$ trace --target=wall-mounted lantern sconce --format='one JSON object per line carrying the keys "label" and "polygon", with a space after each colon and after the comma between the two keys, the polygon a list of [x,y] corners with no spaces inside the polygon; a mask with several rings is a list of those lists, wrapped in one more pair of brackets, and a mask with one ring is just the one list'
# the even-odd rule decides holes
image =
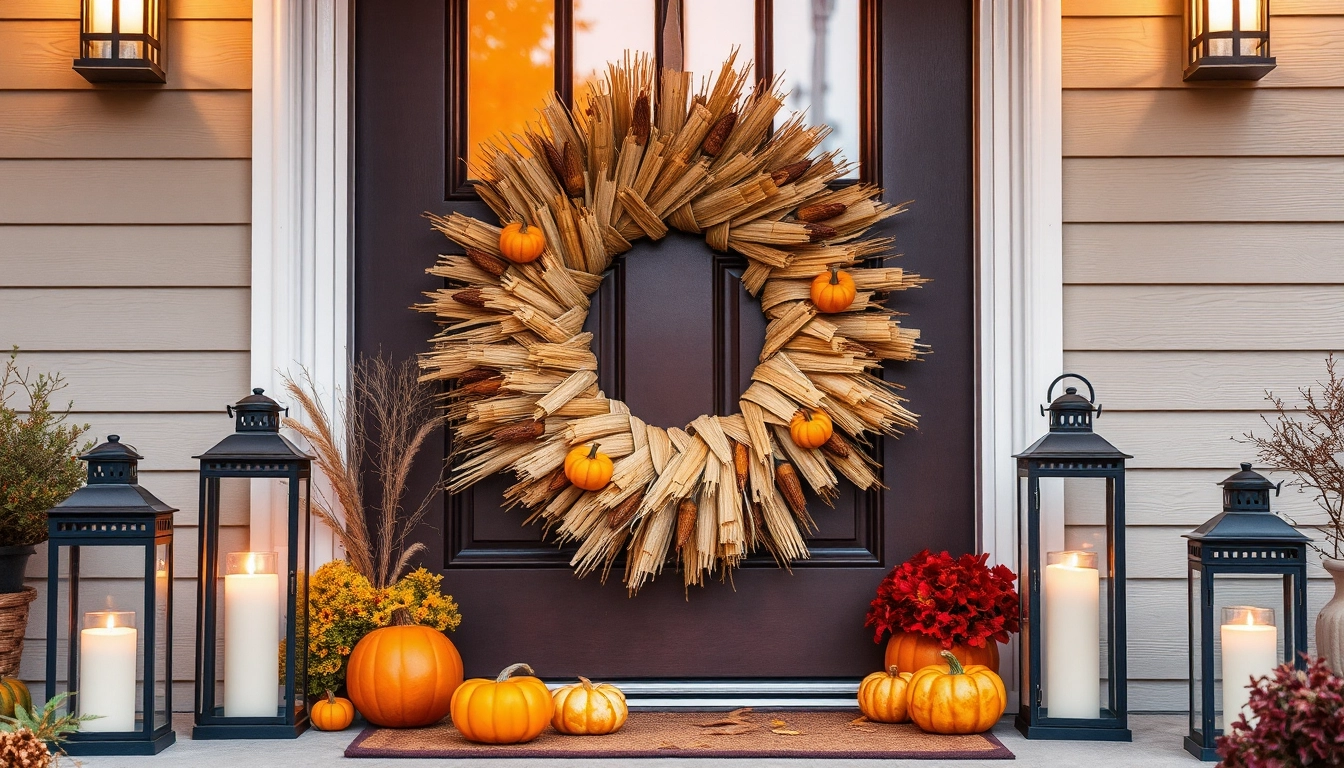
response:
{"label": "wall-mounted lantern sconce", "polygon": [[163,0],[82,0],[80,46],[80,56],[72,67],[90,82],[140,82],[165,83],[166,75],[163,66]]}
{"label": "wall-mounted lantern sconce", "polygon": [[1258,80],[1275,68],[1276,62],[1270,51],[1269,15],[1269,0],[1185,0],[1185,52],[1183,78],[1187,81],[1216,80]]}

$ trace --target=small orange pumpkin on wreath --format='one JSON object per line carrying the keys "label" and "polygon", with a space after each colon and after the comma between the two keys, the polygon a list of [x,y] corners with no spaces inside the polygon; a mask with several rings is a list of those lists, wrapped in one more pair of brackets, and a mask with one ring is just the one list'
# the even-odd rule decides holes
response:
{"label": "small orange pumpkin on wreath", "polygon": [[[832,185],[852,169],[835,153],[818,150],[830,128],[806,125],[798,114],[771,130],[784,99],[776,81],[747,88],[750,66],[737,67],[735,51],[693,97],[691,72],[658,72],[643,54],[612,65],[583,108],[571,112],[552,94],[520,136],[482,143],[475,190],[506,228],[459,213],[427,218],[466,254],[443,256],[429,272],[450,282],[417,309],[434,314],[443,328],[422,360],[426,378],[452,382],[448,407],[459,458],[447,488],[458,493],[497,471],[511,471],[517,480],[505,493],[506,504],[522,504],[561,541],[576,541],[575,573],[607,575],[617,555],[629,552],[624,584],[633,593],[677,557],[687,587],[736,567],[753,551],[764,547],[781,564],[809,557],[805,537],[812,523],[801,485],[829,504],[842,478],[865,490],[879,485],[878,467],[861,449],[872,435],[895,435],[917,423],[893,385],[873,374],[886,361],[909,361],[923,352],[918,331],[903,327],[883,297],[925,283],[919,276],[878,264],[890,252],[891,238],[869,234],[872,226],[906,209],[880,200],[881,190],[869,184]],[[764,346],[737,414],[701,416],[683,427],[654,427],[599,389],[590,334],[582,331],[592,296],[612,262],[642,238],[661,239],[671,228],[703,235],[709,248],[746,257],[743,285],[759,302],[768,321]]]}

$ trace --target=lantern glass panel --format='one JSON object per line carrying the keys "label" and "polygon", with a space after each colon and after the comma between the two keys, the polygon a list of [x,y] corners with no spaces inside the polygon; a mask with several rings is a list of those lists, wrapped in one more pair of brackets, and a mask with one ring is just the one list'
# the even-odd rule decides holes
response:
{"label": "lantern glass panel", "polygon": [[[309,577],[307,570],[310,559],[311,526],[315,524],[309,516],[310,480],[302,477],[298,481],[298,523],[295,527],[298,539],[296,562],[295,594],[292,607],[296,615],[293,625],[296,633],[294,648],[298,650],[308,649],[308,599]],[[308,678],[308,653],[295,653],[296,679],[299,686],[305,685]],[[296,689],[294,706],[298,712],[307,707],[307,691]]]}
{"label": "lantern glass panel", "polygon": [[[79,713],[96,715],[100,718],[80,726],[84,733],[130,732],[142,730],[145,717],[143,694],[145,646],[148,628],[155,625],[156,663],[165,659],[165,631],[145,617],[145,549],[137,547],[83,545],[76,548],[59,546],[58,645],[68,649],[68,657],[58,660],[55,693],[73,691],[73,709]],[[162,708],[166,691],[162,673],[155,675],[154,706]],[[153,728],[164,722],[153,711],[149,714]],[[100,578],[74,578],[87,573],[98,573]],[[71,631],[78,634],[77,642],[71,644]],[[79,573],[73,575],[71,563],[75,563]],[[155,595],[155,613],[161,611]],[[166,556],[167,545],[159,547]]]}
{"label": "lantern glass panel", "polygon": [[[1216,574],[1213,578],[1213,633],[1215,694],[1216,727],[1226,733],[1229,718],[1234,721],[1248,695],[1246,689],[1251,675],[1268,675],[1284,660],[1282,620],[1286,610],[1283,592],[1284,577],[1278,575]],[[1255,614],[1242,610],[1232,610],[1242,606],[1268,609]],[[1266,629],[1267,622],[1273,622],[1274,631]],[[1249,629],[1244,624],[1249,619],[1252,625]],[[1234,705],[1229,713],[1229,702]]]}
{"label": "lantern glass panel", "polygon": [[1192,731],[1201,731],[1203,727],[1204,703],[1201,693],[1204,681],[1204,672],[1202,660],[1203,648],[1203,623],[1201,619],[1200,608],[1202,601],[1202,586],[1205,575],[1200,570],[1191,570],[1188,578],[1189,590],[1188,596],[1190,611],[1190,619],[1189,623],[1190,641],[1189,673],[1191,682],[1190,727]]}
{"label": "lantern glass panel", "polygon": [[[160,639],[169,637],[168,601],[171,593],[172,563],[169,547],[166,543],[155,545],[155,614],[154,619],[155,637]],[[168,725],[171,715],[168,709],[166,692],[168,686],[172,684],[171,671],[169,667],[169,652],[155,653],[154,668],[154,678],[157,683],[154,701],[153,725],[155,729]],[[160,641],[160,647],[166,649],[166,645]]]}

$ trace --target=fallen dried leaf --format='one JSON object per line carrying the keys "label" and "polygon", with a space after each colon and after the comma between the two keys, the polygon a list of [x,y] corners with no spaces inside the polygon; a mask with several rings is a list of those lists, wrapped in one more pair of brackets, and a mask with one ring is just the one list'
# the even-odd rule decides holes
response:
{"label": "fallen dried leaf", "polygon": [[865,715],[861,715],[860,717],[856,718],[849,723],[852,725],[858,725],[869,722],[869,718]]}
{"label": "fallen dried leaf", "polygon": [[770,725],[775,728],[781,728],[787,725],[786,721],[779,719],[773,719],[770,721]]}
{"label": "fallen dried leaf", "polygon": [[775,728],[770,730],[771,732],[778,735],[795,736],[803,734],[799,731],[780,728]]}

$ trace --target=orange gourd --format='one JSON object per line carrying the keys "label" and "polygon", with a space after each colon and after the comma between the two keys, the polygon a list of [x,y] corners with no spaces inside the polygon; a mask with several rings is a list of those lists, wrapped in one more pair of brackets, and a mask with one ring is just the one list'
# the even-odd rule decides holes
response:
{"label": "orange gourd", "polygon": [[598,452],[598,444],[594,443],[590,446],[579,446],[569,451],[564,462],[564,473],[572,484],[584,490],[596,491],[605,487],[612,477],[614,467],[611,459],[605,454]]}
{"label": "orange gourd", "polygon": [[557,689],[553,695],[555,710],[551,721],[553,728],[562,733],[572,735],[601,735],[613,733],[621,728],[628,716],[628,710],[623,692],[612,684],[594,684],[586,678],[579,676],[579,683]]}
{"label": "orange gourd", "polygon": [[944,651],[942,655],[948,664],[929,666],[916,672],[909,685],[909,716],[920,729],[929,732],[943,734],[969,734],[987,731],[997,722],[1006,709],[1007,699],[1004,684],[996,673],[980,665],[963,666],[954,654]]}
{"label": "orange gourd", "polygon": [[6,677],[0,677],[0,716],[9,717],[14,717],[16,708],[22,708],[31,714],[33,713],[33,704],[30,692],[26,684],[16,678]]}
{"label": "orange gourd", "polygon": [[[474,742],[494,744],[512,744],[530,741],[542,732],[551,719],[554,709],[552,695],[543,682],[534,676],[531,668],[525,664],[514,664],[504,669],[495,679],[477,678],[465,681],[453,696],[451,706],[453,724],[466,739]],[[514,677],[514,672],[525,671],[527,675]]]}
{"label": "orange gourd", "polygon": [[339,697],[328,691],[326,697],[312,704],[310,712],[310,720],[315,727],[323,731],[337,731],[345,729],[352,723],[355,711],[353,704],[347,699]]}
{"label": "orange gourd", "polygon": [[386,727],[419,727],[436,723],[448,714],[453,695],[463,681],[463,664],[457,649],[442,632],[426,626],[407,625],[380,628],[366,635],[355,647],[348,660],[347,689],[354,706],[373,724]]}
{"label": "orange gourd", "polygon": [[831,418],[823,411],[819,409],[799,409],[792,418],[790,424],[790,434],[796,445],[806,449],[812,449],[819,448],[829,440],[833,433],[833,426]]}
{"label": "orange gourd", "polygon": [[546,244],[544,235],[539,227],[531,227],[524,222],[513,222],[504,227],[499,238],[499,245],[502,255],[510,261],[516,263],[526,263],[536,260],[543,252]]}
{"label": "orange gourd", "polygon": [[[902,669],[918,671],[924,667],[944,663],[941,654],[944,649],[939,640],[920,633],[909,633],[897,631],[891,634],[885,650],[884,663],[886,667],[896,666]],[[950,649],[952,653],[967,664],[978,664],[997,672],[999,664],[998,644],[990,639],[984,647],[976,647],[957,644]]]}
{"label": "orange gourd", "polygon": [[810,295],[812,302],[821,313],[836,313],[845,311],[850,307],[856,295],[856,288],[853,278],[847,273],[832,267],[828,273],[823,273],[815,277],[811,284]]}
{"label": "orange gourd", "polygon": [[912,674],[907,672],[902,672],[894,665],[885,670],[873,673],[865,677],[860,684],[857,698],[860,710],[870,721],[889,723],[900,723],[908,721],[908,695]]}

